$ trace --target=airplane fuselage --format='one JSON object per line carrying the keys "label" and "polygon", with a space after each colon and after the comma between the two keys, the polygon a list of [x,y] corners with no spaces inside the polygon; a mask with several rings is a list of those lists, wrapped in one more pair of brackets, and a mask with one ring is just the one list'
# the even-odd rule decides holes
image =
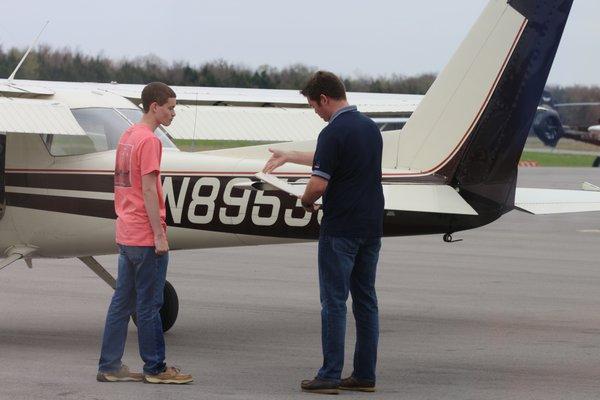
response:
{"label": "airplane fuselage", "polygon": [[[8,135],[8,147],[24,149],[20,157],[18,151],[11,152],[7,161],[6,176],[6,212],[0,223],[0,249],[6,249],[11,246],[24,245],[37,248],[35,257],[68,257],[116,253],[114,237],[114,221],[116,217],[113,200],[114,150],[80,156],[58,157],[38,157],[45,149],[40,136]],[[263,162],[255,159],[235,160],[203,153],[186,153],[167,149],[163,154],[162,179],[166,208],[169,241],[172,249],[185,249],[270,244],[314,240],[318,238],[322,212],[310,213],[303,210],[298,199],[280,191],[239,189],[236,185],[257,180],[253,175],[263,167]],[[470,217],[445,214],[389,211],[384,214],[384,236],[392,236],[454,232],[461,223],[464,228],[479,226],[487,222],[479,216]],[[278,176],[291,183],[306,181],[310,176],[310,168],[301,166],[291,165],[282,168]],[[420,183],[429,177],[384,176],[383,180]],[[26,154],[39,154],[32,158]]]}

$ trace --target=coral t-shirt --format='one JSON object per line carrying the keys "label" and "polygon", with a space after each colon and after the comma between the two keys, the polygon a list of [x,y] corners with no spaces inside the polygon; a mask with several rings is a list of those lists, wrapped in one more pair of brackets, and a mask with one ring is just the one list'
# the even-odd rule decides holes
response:
{"label": "coral t-shirt", "polygon": [[157,174],[157,190],[161,223],[166,233],[166,213],[160,174],[160,167],[162,151],[162,144],[149,127],[142,124],[135,124],[125,131],[120,140],[117,148],[114,179],[115,209],[117,215],[116,226],[116,242],[123,245],[136,246],[155,246],[154,235],[145,207],[142,189],[142,176],[153,173]]}

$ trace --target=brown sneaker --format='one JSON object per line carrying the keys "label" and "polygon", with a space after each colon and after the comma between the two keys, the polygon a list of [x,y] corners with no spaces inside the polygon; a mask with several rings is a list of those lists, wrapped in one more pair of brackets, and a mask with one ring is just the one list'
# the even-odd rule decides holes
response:
{"label": "brown sneaker", "polygon": [[301,390],[305,392],[322,394],[326,394],[335,395],[339,394],[338,383],[335,381],[326,380],[315,377],[313,380],[303,380],[301,383]]}
{"label": "brown sneaker", "polygon": [[128,367],[126,365],[122,365],[120,369],[116,371],[112,372],[98,372],[97,377],[97,381],[102,382],[140,382],[143,378],[143,374],[139,373],[130,372]]}
{"label": "brown sneaker", "polygon": [[145,383],[164,384],[185,384],[193,382],[193,377],[188,374],[182,374],[179,368],[173,367],[167,367],[164,372],[154,375],[150,375],[144,374],[143,379]]}
{"label": "brown sneaker", "polygon": [[375,392],[375,382],[373,381],[358,379],[351,376],[341,380],[341,382],[338,389],[351,391],[370,392]]}

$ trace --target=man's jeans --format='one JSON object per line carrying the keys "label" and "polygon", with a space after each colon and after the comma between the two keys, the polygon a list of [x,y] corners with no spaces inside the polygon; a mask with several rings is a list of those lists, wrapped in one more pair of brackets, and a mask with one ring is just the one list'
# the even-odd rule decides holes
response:
{"label": "man's jeans", "polygon": [[381,244],[380,238],[345,238],[320,235],[318,256],[322,327],[323,365],[316,376],[321,379],[340,381],[343,366],[346,319],[346,302],[350,291],[352,298],[352,308],[356,323],[356,342],[354,356],[354,368],[352,376],[359,379],[375,381],[375,375],[379,329],[377,299],[375,289],[376,268]]}
{"label": "man's jeans", "polygon": [[162,324],[159,312],[163,302],[163,293],[166,276],[168,260],[168,253],[163,255],[156,255],[154,247],[147,247],[119,245],[118,273],[117,286],[108,310],[105,326],[99,366],[99,372],[113,372],[120,369],[125,346],[129,319],[135,312],[138,331],[139,352],[144,364],[144,373],[154,375],[165,370],[165,346],[162,328]]}

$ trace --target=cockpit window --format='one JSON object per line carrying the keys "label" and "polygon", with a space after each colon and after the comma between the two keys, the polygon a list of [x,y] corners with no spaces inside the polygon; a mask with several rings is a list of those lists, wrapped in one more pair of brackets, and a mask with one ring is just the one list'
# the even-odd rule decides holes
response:
{"label": "cockpit window", "polygon": [[[71,110],[75,118],[85,132],[87,136],[45,135],[44,140],[51,154],[57,156],[80,155],[116,149],[119,140],[122,133],[141,118],[141,110],[131,109],[121,109],[117,110],[110,108],[80,108]],[[160,128],[155,132],[165,147],[175,148],[174,144],[171,142],[163,130]]]}
{"label": "cockpit window", "polygon": [[[126,117],[130,122],[132,124],[138,123],[141,119],[143,114],[141,109],[117,109],[117,111]],[[160,139],[164,148],[177,148],[169,138],[165,129],[160,125],[155,132],[156,136]]]}

